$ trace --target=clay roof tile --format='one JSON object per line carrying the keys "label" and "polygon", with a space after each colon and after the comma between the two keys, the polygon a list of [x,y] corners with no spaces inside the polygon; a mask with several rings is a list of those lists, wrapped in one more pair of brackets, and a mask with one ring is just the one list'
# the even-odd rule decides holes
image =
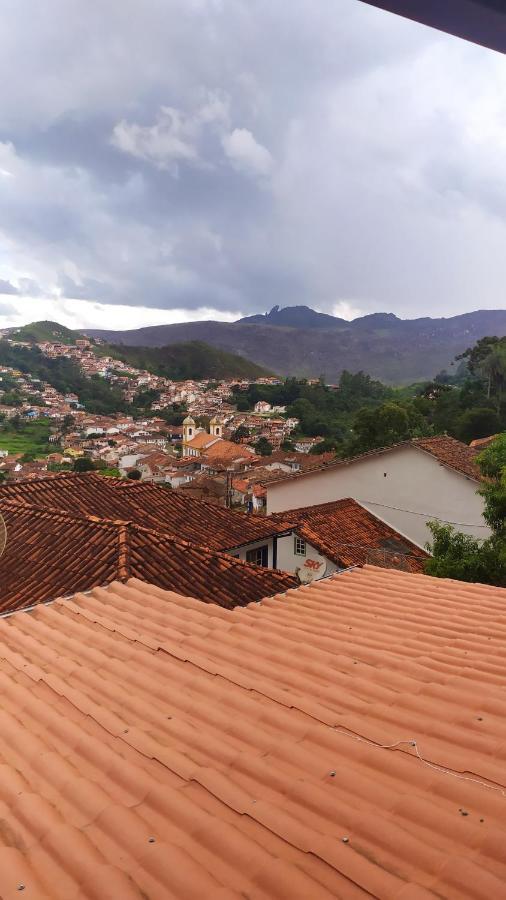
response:
{"label": "clay roof tile", "polygon": [[0,788],[3,808],[0,835],[0,896],[15,897],[22,884],[27,896],[56,899],[112,897],[123,900],[251,897],[293,900],[351,898],[503,897],[506,878],[503,749],[506,739],[504,590],[366,567],[242,608],[224,609],[154,587],[134,579],[0,619]]}

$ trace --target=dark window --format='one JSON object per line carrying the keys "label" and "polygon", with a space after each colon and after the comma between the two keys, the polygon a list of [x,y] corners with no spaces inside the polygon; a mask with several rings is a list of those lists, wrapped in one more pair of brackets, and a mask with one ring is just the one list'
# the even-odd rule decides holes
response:
{"label": "dark window", "polygon": [[268,567],[268,545],[263,545],[263,546],[255,548],[246,552],[246,561],[261,566]]}

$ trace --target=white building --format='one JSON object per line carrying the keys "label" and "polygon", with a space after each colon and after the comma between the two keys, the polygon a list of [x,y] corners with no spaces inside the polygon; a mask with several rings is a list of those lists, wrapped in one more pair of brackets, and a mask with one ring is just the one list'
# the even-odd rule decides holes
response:
{"label": "white building", "polygon": [[455,524],[458,530],[482,538],[489,537],[490,531],[483,518],[483,500],[478,493],[480,475],[474,460],[476,451],[450,437],[417,439],[347,460],[341,460],[328,464],[320,469],[288,475],[267,484],[267,512],[273,513],[351,497],[418,546],[423,547],[432,537],[426,523],[432,519]]}

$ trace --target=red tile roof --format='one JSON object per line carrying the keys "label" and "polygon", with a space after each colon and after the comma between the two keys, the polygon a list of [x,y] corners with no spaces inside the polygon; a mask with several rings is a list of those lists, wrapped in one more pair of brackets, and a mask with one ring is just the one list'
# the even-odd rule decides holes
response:
{"label": "red tile roof", "polygon": [[0,619],[0,803],[0,895],[8,900],[22,895],[40,900],[151,900],[250,897],[259,900],[322,900],[375,897],[387,900],[420,900],[431,897],[483,900],[504,897],[506,853],[504,746],[506,739],[504,590],[370,568],[355,570],[250,607],[228,610],[175,596],[135,580]]}
{"label": "red tile roof", "polygon": [[161,587],[227,607],[254,601],[298,585],[297,579],[285,573],[242,562],[227,554],[204,549],[164,534],[123,521],[113,521],[5,501],[1,507],[7,530],[6,550],[0,560],[0,613],[102,585],[117,579],[125,580],[133,576]]}
{"label": "red tile roof", "polygon": [[219,436],[212,436],[206,432],[204,431],[198,433],[188,441],[185,441],[185,446],[193,449],[197,449],[201,450],[211,444],[220,440]]}
{"label": "red tile roof", "polygon": [[481,480],[481,474],[476,462],[477,450],[449,436],[438,436],[438,437],[414,439],[411,443],[434,456],[441,464],[453,469],[470,478],[477,480]]}
{"label": "red tile roof", "polygon": [[413,572],[422,572],[424,561],[428,558],[428,554],[381,520],[354,500],[350,498],[291,510],[268,517],[278,521],[289,522],[297,526],[297,533],[326,557],[342,567],[357,565],[363,565],[368,562],[389,568],[401,568]]}
{"label": "red tile roof", "polygon": [[265,517],[249,515],[223,508],[189,497],[155,484],[108,478],[92,473],[63,473],[52,477],[30,482],[0,485],[0,511],[7,500],[86,515],[94,515],[102,518],[127,520],[142,526],[166,533],[194,544],[217,550],[232,549],[247,543],[265,539],[284,530],[281,524],[268,521]]}
{"label": "red tile roof", "polygon": [[471,441],[469,447],[480,452],[494,442],[500,435],[496,434],[490,436],[476,439]]}

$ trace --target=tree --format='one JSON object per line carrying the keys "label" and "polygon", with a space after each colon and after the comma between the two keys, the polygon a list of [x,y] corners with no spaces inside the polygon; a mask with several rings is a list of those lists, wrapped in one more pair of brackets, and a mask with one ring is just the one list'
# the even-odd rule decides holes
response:
{"label": "tree", "polygon": [[244,439],[249,437],[249,431],[245,426],[241,425],[231,434],[231,440],[236,443],[241,443]]}
{"label": "tree", "polygon": [[351,453],[367,452],[369,450],[391,445],[410,438],[410,424],[407,410],[398,404],[391,402],[386,402],[377,408],[367,407],[361,408],[355,416],[354,425],[354,431],[355,437],[350,447]]}
{"label": "tree", "polygon": [[270,442],[264,437],[260,437],[255,445],[255,449],[259,455],[264,456],[271,456],[273,448]]}
{"label": "tree", "polygon": [[497,412],[491,408],[481,407],[474,407],[463,412],[458,418],[456,422],[456,429],[458,438],[465,442],[469,442],[474,439],[485,437],[495,434],[500,430],[500,421]]}
{"label": "tree", "polygon": [[286,452],[290,452],[295,451],[295,446],[293,442],[290,438],[286,438],[282,441],[281,445],[281,449]]}
{"label": "tree", "polygon": [[493,534],[483,541],[456,531],[453,527],[436,522],[427,523],[433,535],[433,542],[427,545],[427,549],[432,553],[432,558],[426,563],[425,570],[428,574],[440,577],[447,577],[465,581],[486,583],[506,587],[506,432],[497,438],[476,460],[486,480],[478,491],[484,499],[484,517]]}
{"label": "tree", "polygon": [[128,478],[132,480],[139,480],[142,478],[142,474],[140,470],[136,469],[133,469],[128,472],[127,477]]}
{"label": "tree", "polygon": [[458,359],[467,359],[468,368],[472,375],[484,379],[486,386],[486,393],[487,399],[496,398],[498,412],[500,411],[503,393],[506,388],[506,337],[489,336],[481,339],[471,348],[467,349]]}
{"label": "tree", "polygon": [[506,341],[497,344],[493,349],[488,356],[483,360],[481,368],[487,379],[487,399],[490,399],[492,392],[496,397],[497,408],[500,412],[502,401],[503,392],[506,386]]}
{"label": "tree", "polygon": [[312,455],[320,455],[326,453],[331,452],[336,450],[339,442],[332,438],[325,438],[324,440],[320,441],[313,446],[308,452]]}
{"label": "tree", "polygon": [[427,523],[433,535],[433,541],[426,546],[433,556],[425,563],[425,572],[432,576],[506,587],[506,546],[490,538],[482,542],[475,537],[458,532],[452,526],[434,522]]}
{"label": "tree", "polygon": [[85,472],[95,470],[95,466],[92,459],[88,457],[83,456],[75,459],[73,469],[76,472]]}
{"label": "tree", "polygon": [[482,473],[487,479],[480,490],[485,502],[484,517],[488,525],[493,529],[494,533],[498,535],[506,542],[506,431],[496,438],[494,442],[479,455],[477,461]]}

